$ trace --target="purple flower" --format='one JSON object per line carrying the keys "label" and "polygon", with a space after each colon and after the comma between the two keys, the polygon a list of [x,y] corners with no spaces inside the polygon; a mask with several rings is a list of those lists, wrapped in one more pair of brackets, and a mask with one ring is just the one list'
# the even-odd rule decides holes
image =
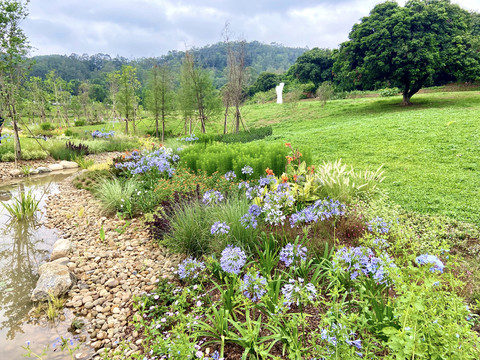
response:
{"label": "purple flower", "polygon": [[389,232],[389,226],[383,219],[379,217],[375,217],[375,218],[368,222],[367,223],[367,227],[370,232],[380,234],[385,234]]}
{"label": "purple flower", "polygon": [[213,190],[209,190],[204,193],[202,201],[207,205],[216,204],[220,202],[224,199],[223,195],[218,191]]}
{"label": "purple flower", "polygon": [[276,178],[272,175],[268,175],[265,177],[263,177],[259,179],[260,186],[266,186],[271,184],[273,185],[277,183],[277,182]]}
{"label": "purple flower", "polygon": [[236,175],[234,171],[228,171],[224,176],[227,181],[233,181],[236,177]]}
{"label": "purple flower", "polygon": [[288,267],[293,264],[295,264],[299,261],[306,261],[307,247],[302,247],[299,243],[295,248],[293,244],[289,243],[281,249],[279,254],[280,260],[284,263],[286,267]]}
{"label": "purple flower", "polygon": [[245,229],[251,228],[256,229],[256,228],[258,225],[258,223],[256,218],[254,215],[247,213],[241,217],[240,221],[242,225]]}
{"label": "purple flower", "polygon": [[364,247],[344,247],[336,252],[334,256],[333,263],[334,269],[349,274],[351,280],[355,280],[361,277],[367,277],[372,279],[379,284],[386,284],[391,281],[390,270],[396,267],[396,266],[388,254],[381,254],[378,258],[370,248]]}
{"label": "purple flower", "polygon": [[197,278],[199,274],[205,267],[204,263],[200,261],[196,260],[192,258],[188,258],[183,261],[178,267],[178,274],[181,280],[182,279],[190,278],[194,279]]}
{"label": "purple flower", "polygon": [[245,165],[241,170],[242,174],[248,175],[252,175],[254,171],[254,170],[251,166],[247,165]]}
{"label": "purple flower", "polygon": [[427,254],[422,254],[416,258],[416,263],[420,265],[430,264],[431,265],[430,270],[432,272],[438,271],[443,274],[444,266],[444,265],[441,260],[437,257],[433,255]]}
{"label": "purple flower", "polygon": [[293,214],[290,219],[291,227],[293,227],[299,223],[306,223],[316,222],[319,220],[327,220],[333,217],[345,215],[344,214],[345,205],[341,204],[338,200],[336,201],[329,199],[322,200],[317,200],[313,205],[309,206],[298,212]]}
{"label": "purple flower", "polygon": [[302,278],[295,279],[289,279],[289,283],[284,285],[281,290],[284,296],[285,300],[284,304],[289,306],[293,303],[297,303],[297,306],[304,302],[312,302],[316,294],[316,290],[314,285],[310,283],[305,284]]}
{"label": "purple flower", "polygon": [[244,295],[246,297],[250,299],[254,302],[259,300],[266,294],[266,290],[267,282],[266,278],[260,275],[258,271],[252,274],[250,273],[245,274],[240,289]]}
{"label": "purple flower", "polygon": [[222,252],[220,260],[220,264],[223,271],[232,274],[236,274],[238,275],[241,269],[246,263],[246,256],[245,252],[238,247],[234,247],[233,245],[228,245]]}
{"label": "purple flower", "polygon": [[211,229],[211,233],[212,235],[221,234],[228,234],[230,227],[225,223],[227,222],[216,222],[212,225]]}
{"label": "purple flower", "polygon": [[255,204],[252,204],[249,209],[248,211],[251,215],[256,217],[260,216],[262,212],[262,208],[259,206]]}
{"label": "purple flower", "polygon": [[250,200],[251,200],[257,197],[261,197],[263,193],[263,188],[259,186],[251,186],[247,188],[246,193],[246,197]]}

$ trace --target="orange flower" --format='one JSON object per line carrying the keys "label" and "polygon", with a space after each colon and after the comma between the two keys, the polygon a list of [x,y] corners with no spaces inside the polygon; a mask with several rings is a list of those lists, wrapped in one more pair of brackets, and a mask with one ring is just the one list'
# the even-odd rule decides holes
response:
{"label": "orange flower", "polygon": [[294,159],[290,156],[286,156],[287,162],[289,165],[292,161]]}
{"label": "orange flower", "polygon": [[294,182],[298,182],[297,181],[298,176],[295,174],[294,173],[293,178]]}
{"label": "orange flower", "polygon": [[287,147],[291,147],[291,143],[285,143],[286,148]]}
{"label": "orange flower", "polygon": [[283,183],[289,182],[288,181],[288,176],[284,175],[281,176],[282,182]]}
{"label": "orange flower", "polygon": [[268,168],[265,170],[267,175],[274,175],[273,170],[272,170]]}

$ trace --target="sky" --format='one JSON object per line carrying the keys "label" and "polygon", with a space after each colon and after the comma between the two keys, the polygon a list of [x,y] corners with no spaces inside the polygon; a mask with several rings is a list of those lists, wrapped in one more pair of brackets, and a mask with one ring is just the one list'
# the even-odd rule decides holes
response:
{"label": "sky", "polygon": [[[171,50],[181,50],[213,44],[223,40],[222,32],[227,22],[231,40],[259,41],[267,44],[275,43],[293,47],[306,47],[337,48],[340,43],[346,41],[353,24],[360,21],[380,0],[94,0],[31,0],[28,6],[29,14],[22,26],[33,48],[31,55],[45,55],[52,54],[69,55],[73,53],[90,55],[101,53],[113,56],[119,55],[127,58],[156,57],[166,54]],[[466,9],[480,12],[480,0],[451,0]],[[404,0],[399,0],[400,5],[404,5]]]}

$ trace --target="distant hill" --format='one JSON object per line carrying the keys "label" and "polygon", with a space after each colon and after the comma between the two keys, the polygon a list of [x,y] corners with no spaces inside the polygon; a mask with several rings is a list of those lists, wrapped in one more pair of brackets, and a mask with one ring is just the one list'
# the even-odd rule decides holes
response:
{"label": "distant hill", "polygon": [[[108,54],[82,55],[74,54],[68,55],[46,55],[33,57],[34,63],[31,68],[29,75],[44,78],[49,71],[54,70],[66,81],[77,80],[83,81],[90,80],[97,84],[103,82],[106,73],[121,69],[122,65],[131,65],[136,67],[141,83],[145,78],[145,72],[155,63],[161,63],[168,62],[174,71],[178,69],[185,54],[185,51],[170,51],[165,55],[155,58],[142,58],[131,60],[120,56],[112,57]],[[296,60],[302,54],[309,49],[303,48],[293,48],[274,43],[270,44],[264,44],[256,41],[246,43],[246,66],[249,67],[253,77],[264,71],[276,72],[280,73],[286,71]],[[220,88],[225,82],[224,70],[227,63],[227,44],[220,42],[215,44],[189,50],[198,64],[213,71],[215,85]]]}

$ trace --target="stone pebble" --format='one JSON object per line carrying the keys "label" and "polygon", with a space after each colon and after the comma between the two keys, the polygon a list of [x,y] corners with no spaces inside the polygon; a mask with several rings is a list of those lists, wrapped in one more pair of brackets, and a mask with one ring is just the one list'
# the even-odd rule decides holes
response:
{"label": "stone pebble", "polygon": [[[136,351],[140,351],[141,338],[139,332],[132,332],[130,324],[136,314],[132,306],[134,297],[150,292],[156,287],[157,279],[164,277],[173,278],[172,269],[183,259],[181,255],[170,253],[167,249],[157,245],[149,239],[149,234],[139,218],[129,220],[130,225],[125,226],[127,221],[103,214],[100,206],[88,191],[75,189],[69,181],[65,181],[60,184],[60,192],[50,197],[47,202],[47,218],[45,223],[48,227],[58,229],[61,237],[70,241],[72,245],[67,266],[77,276],[77,283],[68,293],[67,307],[72,308],[76,316],[84,318],[89,336],[87,343],[100,354],[104,354],[104,349],[113,349],[122,341],[128,341]],[[101,240],[99,235],[102,225],[105,232],[105,240]],[[98,354],[94,359],[102,359]]]}

